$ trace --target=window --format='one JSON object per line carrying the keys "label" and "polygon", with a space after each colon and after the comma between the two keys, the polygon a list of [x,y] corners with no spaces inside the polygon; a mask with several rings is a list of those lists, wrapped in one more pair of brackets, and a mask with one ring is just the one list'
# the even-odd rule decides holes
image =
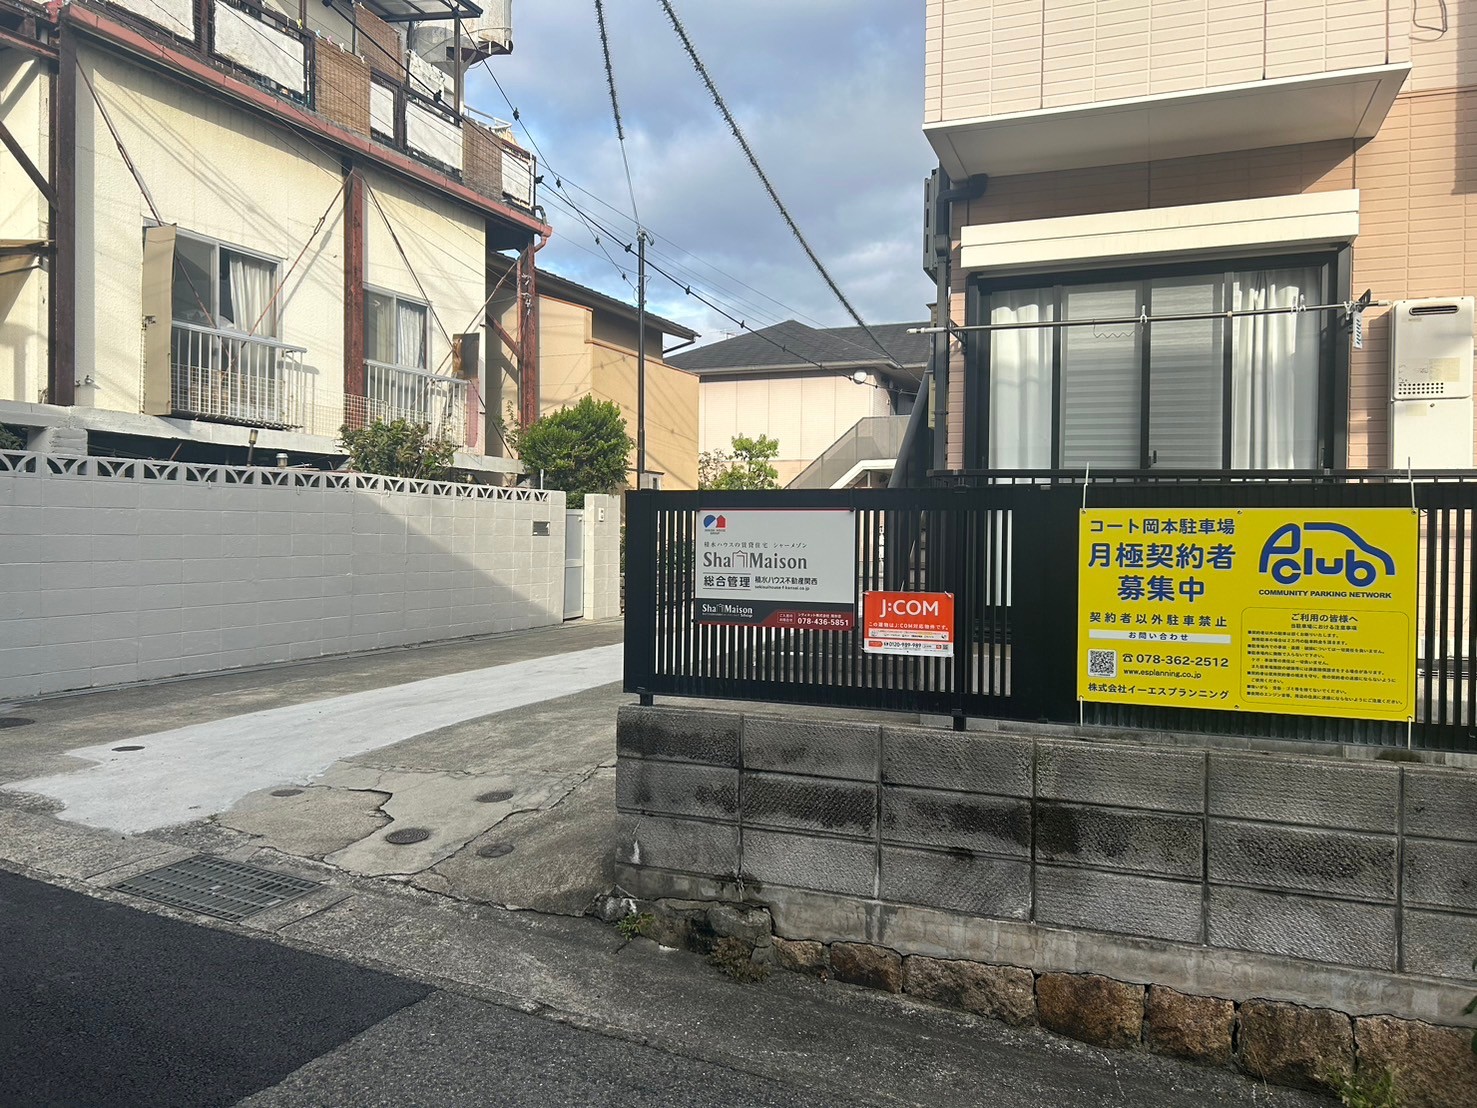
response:
{"label": "window", "polygon": [[247,253],[200,237],[179,233],[175,243],[172,300],[174,321],[214,330],[233,331],[274,338],[278,336],[279,316],[276,292],[278,265],[276,261]]}
{"label": "window", "polygon": [[367,290],[365,298],[365,355],[367,360],[385,365],[425,370],[428,365],[428,305],[388,293]]}
{"label": "window", "polygon": [[[1327,312],[1226,316],[1226,312],[1311,306],[1328,302],[1332,260],[1296,258],[1236,263],[1237,267],[1166,267],[1157,273],[1099,272],[1044,280],[979,282],[973,289],[970,320],[1004,326],[974,335],[970,343],[975,431],[970,466],[997,469],[1149,469],[1308,469],[1330,464],[1328,404],[1334,345],[1326,333],[1339,319]],[[1148,323],[1116,322],[1146,317],[1197,317]],[[1058,321],[1083,321],[1079,326],[1031,326]]]}

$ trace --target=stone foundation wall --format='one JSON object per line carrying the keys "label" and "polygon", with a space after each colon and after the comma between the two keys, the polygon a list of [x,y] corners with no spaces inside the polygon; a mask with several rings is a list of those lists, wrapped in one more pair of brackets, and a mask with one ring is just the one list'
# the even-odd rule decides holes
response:
{"label": "stone foundation wall", "polygon": [[1141,1042],[1154,989],[1238,1005],[1276,1001],[1363,1018],[1390,1017],[1456,1026],[1477,985],[1477,771],[1424,764],[1115,741],[826,722],[660,707],[631,707],[619,718],[617,800],[625,819],[620,884],[634,896],[764,905],[779,939],[827,944],[864,944],[908,958],[1005,964],[1033,974],[1038,1009],[1042,978],[1089,975],[1123,983],[1150,1005],[1113,1034]]}
{"label": "stone foundation wall", "polygon": [[1393,1068],[1398,1102],[1406,1108],[1468,1108],[1477,1102],[1477,1062],[1471,1032],[1388,1016],[1354,1017],[1336,1010],[1263,999],[1241,1001],[1184,993],[1164,985],[1125,982],[1095,974],[1037,973],[1023,967],[911,955],[870,943],[784,939],[774,934],[774,921],[766,909],[740,905],[666,900],[638,901],[609,897],[602,910],[609,921],[636,916],[639,933],[667,946],[709,953],[722,941],[742,943],[754,963],[881,990],[1022,1027],[1039,1027],[1104,1048],[1145,1050],[1205,1065],[1230,1066],[1273,1084],[1333,1092],[1356,1074],[1369,1082]]}

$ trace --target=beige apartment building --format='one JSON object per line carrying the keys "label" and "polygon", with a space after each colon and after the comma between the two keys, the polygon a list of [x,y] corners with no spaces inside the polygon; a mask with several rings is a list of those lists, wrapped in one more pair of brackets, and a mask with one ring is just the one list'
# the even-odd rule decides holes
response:
{"label": "beige apartment building", "polygon": [[[497,289],[490,308],[495,342],[502,343],[490,363],[493,372],[488,411],[519,418],[519,398],[534,405],[531,415],[535,419],[588,396],[617,404],[634,441],[640,414],[638,368],[638,308],[543,269],[537,273],[531,331],[536,339],[537,359],[533,374],[520,377],[517,360],[520,299],[514,287],[518,271],[507,258],[495,257],[489,260],[488,281]],[[646,313],[646,473],[652,486],[672,490],[696,490],[698,480],[699,380],[664,360],[663,347],[670,336],[685,346],[698,337],[695,331],[650,312]],[[498,427],[489,426],[490,449],[501,453]],[[634,447],[630,457],[631,483],[634,488],[637,461]]]}
{"label": "beige apartment building", "polygon": [[730,452],[733,438],[768,436],[779,444],[774,464],[781,486],[826,488],[887,483],[928,359],[930,341],[907,332],[916,324],[886,324],[872,327],[885,352],[859,327],[815,328],[792,319],[673,355],[672,363],[700,379],[700,449],[704,452]]}
{"label": "beige apartment building", "polygon": [[330,462],[340,427],[379,418],[423,421],[459,446],[461,466],[498,473],[514,468],[489,450],[485,432],[487,255],[511,250],[531,266],[532,247],[550,231],[535,211],[533,162],[502,126],[477,123],[462,103],[464,67],[512,49],[508,3],[455,0],[266,0],[78,0],[50,5],[0,0],[0,117],[11,149],[0,154],[0,419],[42,449],[217,461]]}
{"label": "beige apartment building", "polygon": [[[1473,463],[1472,302],[1477,276],[1477,11],[1437,0],[928,0],[924,129],[952,189],[935,224],[953,323],[970,329],[955,333],[935,420],[944,426],[934,465],[951,471],[1071,468],[1179,470],[1470,467]],[[1375,306],[1359,315],[1345,308],[1367,290]]]}

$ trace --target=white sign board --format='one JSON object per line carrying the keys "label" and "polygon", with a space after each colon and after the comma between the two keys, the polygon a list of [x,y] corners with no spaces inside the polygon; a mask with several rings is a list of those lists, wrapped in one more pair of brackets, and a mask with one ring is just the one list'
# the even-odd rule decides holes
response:
{"label": "white sign board", "polygon": [[850,629],[855,623],[857,562],[855,513],[848,510],[705,510],[698,513],[694,554],[698,623],[817,629]]}
{"label": "white sign board", "polygon": [[1364,333],[1363,308],[1356,306],[1351,313],[1351,330],[1353,350],[1364,350]]}

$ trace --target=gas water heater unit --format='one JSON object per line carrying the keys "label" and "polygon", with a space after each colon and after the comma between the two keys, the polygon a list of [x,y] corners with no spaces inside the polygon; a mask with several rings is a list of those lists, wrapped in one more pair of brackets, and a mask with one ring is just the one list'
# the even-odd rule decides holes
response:
{"label": "gas water heater unit", "polygon": [[1393,468],[1440,469],[1472,468],[1474,443],[1473,366],[1474,297],[1399,300],[1392,304],[1390,351],[1391,381],[1391,463]]}

